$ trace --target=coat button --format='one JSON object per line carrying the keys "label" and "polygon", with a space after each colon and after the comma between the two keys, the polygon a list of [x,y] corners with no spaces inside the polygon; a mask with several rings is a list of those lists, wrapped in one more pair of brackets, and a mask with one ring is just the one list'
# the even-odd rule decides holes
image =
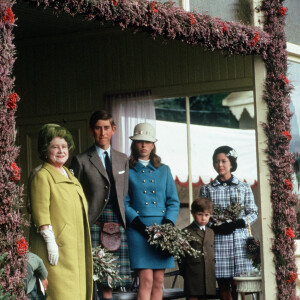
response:
{"label": "coat button", "polygon": [[154,201],[153,204],[156,204],[156,201]]}
{"label": "coat button", "polygon": [[148,192],[145,190],[144,193],[145,194]]}
{"label": "coat button", "polygon": [[163,211],[162,209],[162,213],[165,213],[164,209]]}
{"label": "coat button", "polygon": [[152,182],[154,182],[153,178],[151,181]]}
{"label": "coat button", "polygon": [[108,189],[108,186],[105,186],[105,189]]}
{"label": "coat button", "polygon": [[153,195],[155,192],[153,189],[152,191]]}
{"label": "coat button", "polygon": [[109,201],[107,200],[109,199],[104,199],[105,202]]}
{"label": "coat button", "polygon": [[148,202],[146,202],[145,205],[148,205]]}
{"label": "coat button", "polygon": [[139,213],[139,211],[135,211],[137,212],[138,215]]}
{"label": "coat button", "polygon": [[141,181],[144,183],[147,181],[145,180]]}
{"label": "coat button", "polygon": [[227,184],[225,183],[223,183],[223,186],[227,186]]}
{"label": "coat button", "polygon": [[62,247],[60,246],[63,246],[62,242],[60,242],[59,241],[58,246]]}
{"label": "coat button", "polygon": [[152,173],[152,170],[150,170],[149,173]]}
{"label": "coat button", "polygon": [[145,173],[144,169],[143,171],[142,169],[142,173]]}

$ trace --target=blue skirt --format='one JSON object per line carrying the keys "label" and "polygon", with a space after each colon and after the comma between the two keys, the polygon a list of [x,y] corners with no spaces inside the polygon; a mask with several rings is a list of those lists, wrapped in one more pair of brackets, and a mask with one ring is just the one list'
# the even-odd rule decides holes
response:
{"label": "blue skirt", "polygon": [[[151,246],[143,236],[137,231],[133,227],[128,226],[126,230],[128,246],[130,263],[131,269],[161,269],[174,268],[175,266],[174,260],[173,256],[167,257],[162,256],[159,250],[157,250],[155,246]],[[163,217],[141,217],[141,221],[146,225],[161,224]]]}

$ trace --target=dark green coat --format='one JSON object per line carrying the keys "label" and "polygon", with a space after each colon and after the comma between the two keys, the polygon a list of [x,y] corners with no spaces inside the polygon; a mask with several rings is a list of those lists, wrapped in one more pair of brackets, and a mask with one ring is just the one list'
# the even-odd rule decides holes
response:
{"label": "dark green coat", "polygon": [[181,274],[183,275],[184,279],[184,290],[187,296],[194,296],[215,295],[216,291],[215,265],[214,252],[214,233],[211,229],[206,226],[206,232],[202,231],[194,222],[184,229],[188,230],[193,236],[197,238],[197,241],[191,242],[191,246],[197,250],[203,251],[201,252],[204,254],[197,258],[194,258],[189,256],[184,258],[180,265]]}

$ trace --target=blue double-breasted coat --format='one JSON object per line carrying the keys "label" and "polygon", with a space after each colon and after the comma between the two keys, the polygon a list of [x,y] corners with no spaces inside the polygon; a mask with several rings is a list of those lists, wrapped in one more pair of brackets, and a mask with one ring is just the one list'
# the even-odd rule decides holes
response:
{"label": "blue double-breasted coat", "polygon": [[[142,222],[148,226],[154,224],[161,224],[163,219],[171,220],[175,225],[179,211],[179,201],[174,181],[169,167],[163,164],[156,169],[150,162],[146,168],[142,163],[138,162],[133,169],[129,169],[129,190],[125,200],[125,212],[127,224],[130,224],[138,215]],[[159,251],[148,243],[144,237],[140,233],[130,226],[126,229],[129,249],[130,262],[132,269],[143,269],[145,268],[154,269],[174,268],[174,261],[173,257],[163,257]]]}

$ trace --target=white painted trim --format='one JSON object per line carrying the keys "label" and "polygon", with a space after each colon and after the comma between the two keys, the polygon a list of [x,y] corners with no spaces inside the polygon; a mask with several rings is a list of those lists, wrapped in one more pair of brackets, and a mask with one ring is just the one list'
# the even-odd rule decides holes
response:
{"label": "white painted trim", "polygon": [[293,62],[300,63],[300,45],[289,43],[287,43],[288,60]]}

